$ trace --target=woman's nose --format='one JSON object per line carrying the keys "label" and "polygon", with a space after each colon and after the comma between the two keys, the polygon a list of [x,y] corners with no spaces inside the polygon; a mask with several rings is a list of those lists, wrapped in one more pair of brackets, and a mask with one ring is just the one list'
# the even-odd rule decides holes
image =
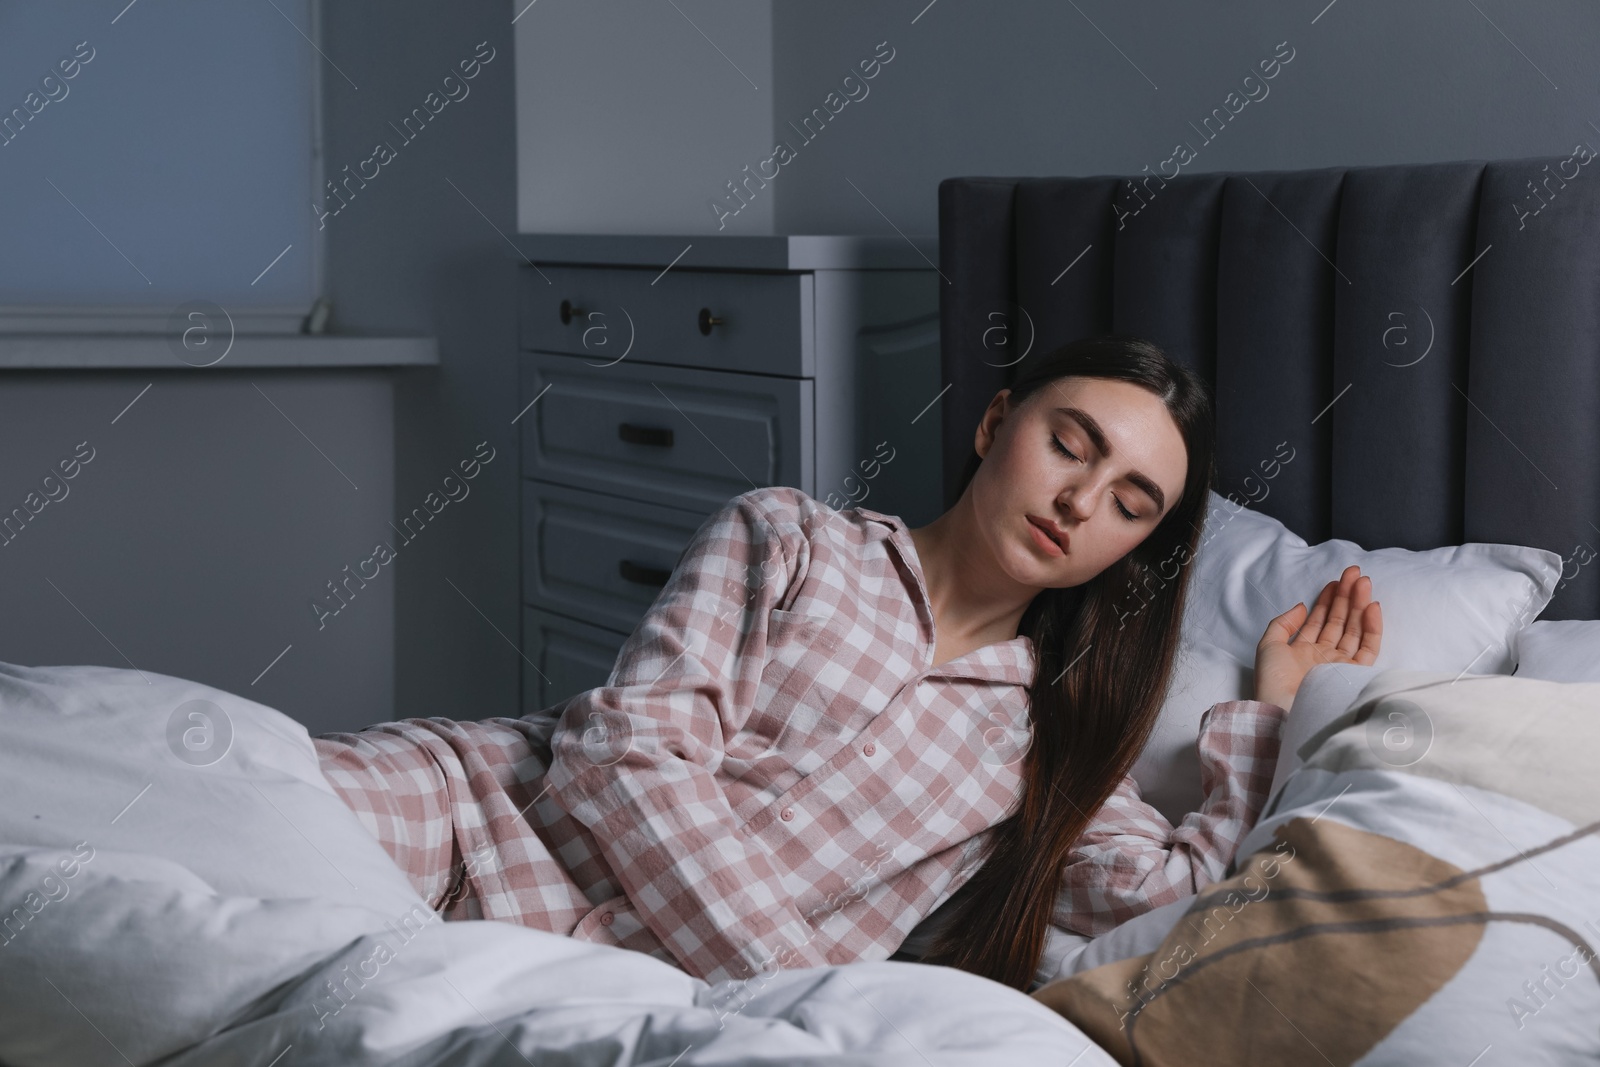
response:
{"label": "woman's nose", "polygon": [[1086,521],[1093,513],[1096,491],[1092,486],[1080,484],[1063,491],[1058,498],[1058,503],[1078,522]]}

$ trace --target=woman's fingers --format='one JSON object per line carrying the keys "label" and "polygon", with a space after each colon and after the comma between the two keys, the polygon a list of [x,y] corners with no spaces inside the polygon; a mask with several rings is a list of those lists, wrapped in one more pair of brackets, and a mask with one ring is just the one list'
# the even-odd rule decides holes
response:
{"label": "woman's fingers", "polygon": [[1359,648],[1352,657],[1357,664],[1370,665],[1375,662],[1381,645],[1382,623],[1381,607],[1378,601],[1373,601],[1365,606],[1362,615],[1364,625],[1361,635]]}
{"label": "woman's fingers", "polygon": [[1337,582],[1329,582],[1320,592],[1301,628],[1298,640],[1302,639],[1313,642],[1317,640],[1329,611],[1329,606],[1337,586]]}
{"label": "woman's fingers", "polygon": [[1316,639],[1319,644],[1335,645],[1343,635],[1350,608],[1349,598],[1351,589],[1359,575],[1359,568],[1352,564],[1344,570],[1337,582],[1335,591],[1330,603],[1328,615],[1323,628]]}
{"label": "woman's fingers", "polygon": [[1382,627],[1381,609],[1372,597],[1371,576],[1361,575],[1359,565],[1350,565],[1344,569],[1339,578],[1326,584],[1307,613],[1304,604],[1298,604],[1271,621],[1261,643],[1274,643],[1271,638],[1316,646],[1318,658],[1324,662],[1353,662],[1369,665],[1376,660],[1381,643]]}
{"label": "woman's fingers", "polygon": [[1298,603],[1270,621],[1261,642],[1257,645],[1275,643],[1289,644],[1303,624],[1305,604]]}
{"label": "woman's fingers", "polygon": [[1372,602],[1370,577],[1362,575],[1353,584],[1348,603],[1349,611],[1343,632],[1336,641],[1335,647],[1347,657],[1353,658],[1358,650],[1364,634],[1364,610]]}

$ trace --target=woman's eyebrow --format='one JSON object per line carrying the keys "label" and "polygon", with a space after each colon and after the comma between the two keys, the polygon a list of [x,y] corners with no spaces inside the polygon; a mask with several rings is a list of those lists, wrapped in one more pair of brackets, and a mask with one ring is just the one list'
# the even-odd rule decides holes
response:
{"label": "woman's eyebrow", "polygon": [[[1096,420],[1086,412],[1076,407],[1056,407],[1056,412],[1066,415],[1076,421],[1099,451],[1109,459],[1113,453],[1105,433]],[[1145,493],[1156,505],[1159,512],[1164,511],[1165,501],[1163,492],[1155,482],[1142,472],[1135,470],[1127,474],[1127,480]]]}

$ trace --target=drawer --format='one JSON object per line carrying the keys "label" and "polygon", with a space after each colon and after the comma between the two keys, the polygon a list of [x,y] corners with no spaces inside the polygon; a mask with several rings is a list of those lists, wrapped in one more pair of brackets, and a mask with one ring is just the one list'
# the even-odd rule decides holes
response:
{"label": "drawer", "polygon": [[539,399],[520,416],[522,476],[708,514],[740,492],[767,485],[789,485],[809,491],[814,480],[813,381],[639,364],[627,361],[599,369],[580,357],[537,352],[521,355],[521,406]]}
{"label": "drawer", "polygon": [[814,377],[814,290],[812,274],[698,271],[675,267],[663,274],[659,268],[544,266],[519,271],[519,328],[520,348],[582,356],[598,367],[621,360],[796,377]]}
{"label": "drawer", "polygon": [[657,598],[690,540],[711,513],[680,510],[534,480],[522,481],[522,567],[524,603],[630,633]]}
{"label": "drawer", "polygon": [[522,715],[532,715],[570,697],[605,684],[627,635],[529,607],[524,607],[522,643],[525,659],[523,664]]}

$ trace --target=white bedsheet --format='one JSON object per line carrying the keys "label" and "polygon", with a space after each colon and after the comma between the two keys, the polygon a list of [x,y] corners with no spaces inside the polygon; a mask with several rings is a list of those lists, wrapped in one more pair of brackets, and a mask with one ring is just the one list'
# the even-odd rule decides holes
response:
{"label": "white bedsheet", "polygon": [[[953,969],[895,960],[792,971],[711,985],[651,956],[504,923],[440,921],[406,886],[403,874],[326,788],[304,729],[270,708],[182,679],[102,668],[0,666],[0,1047],[6,1067],[407,1065],[559,1064],[571,1067],[807,1064],[927,1067],[1083,1067],[1114,1062],[1061,1016],[1020,991]],[[197,762],[168,737],[174,709],[205,700],[233,732],[225,756]]]}
{"label": "white bedsheet", "polygon": [[[498,922],[444,922],[421,910],[407,919],[313,898],[270,900],[215,895],[187,869],[146,855],[102,852],[61,876],[63,850],[0,849],[0,906],[31,912],[0,950],[0,1059],[14,1067],[161,1063],[165,1067],[247,1064],[304,1067],[311,1065],[559,1064],[580,1067],[644,1064],[824,1064],[993,1067],[1113,1063],[1074,1027],[1027,995],[961,971],[892,961],[780,972],[766,979],[708,984],[647,955]],[[34,913],[22,899],[30,892],[46,902]]]}

